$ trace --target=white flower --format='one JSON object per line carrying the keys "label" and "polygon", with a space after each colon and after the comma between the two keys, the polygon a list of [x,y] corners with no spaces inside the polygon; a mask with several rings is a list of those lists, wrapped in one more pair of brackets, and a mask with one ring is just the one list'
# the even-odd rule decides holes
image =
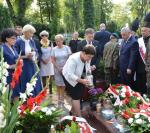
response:
{"label": "white flower", "polygon": [[36,77],[32,83],[31,82],[32,86],[34,86],[35,87],[37,79]]}
{"label": "white flower", "polygon": [[8,76],[8,72],[7,69],[3,69],[2,73],[3,71],[3,75]]}
{"label": "white flower", "polygon": [[28,96],[32,96],[33,95],[32,92],[34,90],[33,86],[29,83],[26,84],[27,87],[26,92]]}
{"label": "white flower", "polygon": [[49,109],[46,113],[46,115],[51,115],[52,113],[53,112]]}
{"label": "white flower", "polygon": [[9,64],[8,66],[7,62],[4,62],[3,67],[7,69],[8,67],[9,69]]}
{"label": "white flower", "polygon": [[6,125],[6,119],[2,121],[0,121],[0,128],[4,128]]}
{"label": "white flower", "polygon": [[26,90],[26,94],[29,96],[32,96],[33,95],[32,92],[34,89],[35,88],[27,88]]}
{"label": "white flower", "polygon": [[143,120],[142,119],[138,119],[134,122],[138,124],[142,124],[143,122]]}
{"label": "white flower", "polygon": [[4,86],[2,92],[3,95],[6,91],[7,89],[7,87]]}
{"label": "white flower", "polygon": [[41,111],[46,113],[48,111],[48,107],[45,107],[41,109]]}
{"label": "white flower", "polygon": [[122,92],[121,95],[124,99],[126,96],[124,92]]}
{"label": "white flower", "polygon": [[27,97],[25,93],[20,93],[20,98],[24,101],[22,102],[26,101]]}
{"label": "white flower", "polygon": [[4,107],[2,106],[0,106],[0,113],[4,112]]}
{"label": "white flower", "polygon": [[149,102],[150,100],[149,98],[146,98],[146,101]]}
{"label": "white flower", "polygon": [[150,122],[150,117],[148,117],[148,121]]}
{"label": "white flower", "polygon": [[141,110],[140,112],[147,112],[145,110]]}
{"label": "white flower", "polygon": [[52,108],[51,106],[51,110],[54,111],[57,109],[53,107]]}
{"label": "white flower", "polygon": [[133,118],[129,118],[128,121],[129,125],[130,124],[133,122]]}
{"label": "white flower", "polygon": [[136,114],[135,117],[137,120],[140,116],[140,114]]}
{"label": "white flower", "polygon": [[122,87],[121,91],[125,93],[126,92],[126,88],[124,87]]}
{"label": "white flower", "polygon": [[137,100],[141,100],[141,98],[139,97],[137,97]]}
{"label": "white flower", "polygon": [[4,121],[3,120],[4,118],[4,114],[2,113],[0,113],[0,120]]}
{"label": "white flower", "polygon": [[7,77],[3,76],[1,81],[5,84],[7,84],[6,79],[6,78]]}

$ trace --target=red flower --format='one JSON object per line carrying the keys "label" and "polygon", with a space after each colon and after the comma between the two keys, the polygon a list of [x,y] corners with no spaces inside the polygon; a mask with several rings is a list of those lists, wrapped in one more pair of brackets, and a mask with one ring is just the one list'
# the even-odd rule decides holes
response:
{"label": "red flower", "polygon": [[129,119],[130,117],[129,113],[126,111],[125,110],[122,114],[122,115],[125,119]]}
{"label": "red flower", "polygon": [[75,122],[76,122],[76,118],[75,116],[71,119]]}
{"label": "red flower", "polygon": [[122,102],[124,103],[122,104],[128,104],[129,102],[129,98],[125,98]]}
{"label": "red flower", "polygon": [[138,97],[139,95],[139,93],[135,92],[134,91],[133,96]]}
{"label": "red flower", "polygon": [[130,97],[131,96],[129,92],[127,90],[125,94],[127,96],[125,97]]}
{"label": "red flower", "polygon": [[146,110],[150,107],[148,106],[150,105],[143,104],[139,105],[139,109],[142,110]]}
{"label": "red flower", "polygon": [[40,105],[43,100],[46,96],[47,92],[47,88],[44,89],[44,90],[39,93],[39,95],[38,95],[33,99],[35,99],[35,103],[38,105]]}
{"label": "red flower", "polygon": [[16,85],[17,83],[18,85],[20,74],[21,76],[22,70],[22,64],[23,62],[21,58],[19,56],[17,63],[16,62],[16,67],[14,73],[12,75],[12,82],[10,84],[11,88],[14,89]]}
{"label": "red flower", "polygon": [[34,104],[34,100],[35,102],[34,98],[30,97],[27,101],[27,106],[31,112],[32,108],[33,110]]}

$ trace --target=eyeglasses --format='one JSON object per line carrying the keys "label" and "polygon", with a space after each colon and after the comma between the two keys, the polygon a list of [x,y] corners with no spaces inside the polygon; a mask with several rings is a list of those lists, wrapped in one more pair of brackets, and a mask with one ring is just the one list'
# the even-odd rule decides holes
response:
{"label": "eyeglasses", "polygon": [[41,35],[41,37],[45,37],[43,36],[48,37],[48,35],[47,35]]}
{"label": "eyeglasses", "polygon": [[15,40],[16,40],[16,37],[10,37],[10,39]]}

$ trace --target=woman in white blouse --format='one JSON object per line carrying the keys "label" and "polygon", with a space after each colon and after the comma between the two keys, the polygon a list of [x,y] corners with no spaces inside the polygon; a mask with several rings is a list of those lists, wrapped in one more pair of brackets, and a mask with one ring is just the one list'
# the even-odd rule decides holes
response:
{"label": "woman in white blouse", "polygon": [[86,78],[86,75],[88,71],[91,71],[90,64],[91,59],[92,59],[95,54],[95,50],[94,46],[90,45],[86,45],[81,52],[77,52],[77,53],[71,55],[67,61],[64,67],[63,66],[63,71],[62,71],[66,88],[67,93],[69,94],[72,99],[72,107],[71,112],[75,115],[80,117],[81,116],[80,103],[80,99],[82,98],[85,86],[89,84],[89,82]]}

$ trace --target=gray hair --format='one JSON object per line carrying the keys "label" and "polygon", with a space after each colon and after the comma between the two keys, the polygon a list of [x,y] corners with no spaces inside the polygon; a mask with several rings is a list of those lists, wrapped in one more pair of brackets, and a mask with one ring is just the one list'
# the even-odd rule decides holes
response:
{"label": "gray hair", "polygon": [[44,30],[40,33],[40,38],[42,35],[46,35],[49,36],[49,33],[45,30]]}
{"label": "gray hair", "polygon": [[64,40],[64,36],[62,34],[58,34],[55,36],[55,40],[59,39]]}
{"label": "gray hair", "polygon": [[121,32],[123,32],[127,33],[131,32],[130,28],[128,27],[123,27],[121,30]]}
{"label": "gray hair", "polygon": [[105,23],[101,23],[100,26],[100,30],[105,30],[106,28],[106,27]]}
{"label": "gray hair", "polygon": [[34,27],[32,25],[28,24],[24,26],[22,30],[23,33],[29,31],[31,31],[33,33],[37,32],[36,31]]}

